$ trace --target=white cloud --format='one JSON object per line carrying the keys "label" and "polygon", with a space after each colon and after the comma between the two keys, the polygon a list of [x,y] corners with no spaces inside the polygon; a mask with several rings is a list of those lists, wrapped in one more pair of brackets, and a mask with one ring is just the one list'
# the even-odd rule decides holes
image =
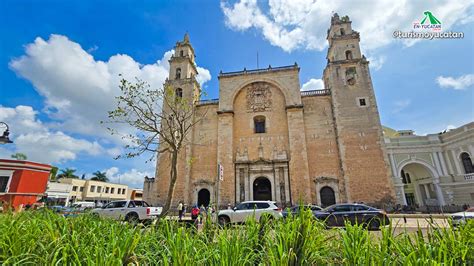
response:
{"label": "white cloud", "polygon": [[20,105],[14,108],[4,107],[0,105],[0,121],[6,122],[9,126],[10,130],[10,137],[13,138],[18,135],[33,132],[45,132],[47,131],[43,123],[36,118],[37,112],[30,106]]}
{"label": "white cloud", "polygon": [[315,90],[320,90],[324,89],[324,84],[322,80],[323,79],[313,79],[313,78],[308,81],[309,82],[304,83],[301,89],[302,91]]}
{"label": "white cloud", "polygon": [[201,67],[197,67],[198,72],[198,76],[197,74],[196,79],[201,86],[202,87],[204,83],[205,83],[210,80],[211,80],[211,76],[210,71],[206,69]]}
{"label": "white cloud", "polygon": [[452,77],[437,76],[436,81],[439,85],[440,87],[445,88],[451,88],[455,90],[462,90],[466,89],[470,87],[474,84],[474,74],[466,74],[456,78]]}
{"label": "white cloud", "polygon": [[[87,140],[72,137],[60,131],[51,131],[46,125],[36,118],[37,112],[30,106],[20,106],[13,108],[0,106],[0,120],[9,124],[11,134],[10,135],[14,142],[12,145],[16,152],[20,152],[26,154],[29,160],[46,163],[58,163],[76,159],[78,154],[86,154],[96,156],[103,152],[102,146],[96,141],[91,142]],[[9,157],[7,153],[13,153],[13,150],[3,150],[1,153],[2,157]]]}
{"label": "white cloud", "polygon": [[[473,6],[474,2],[461,0],[417,1],[402,0],[398,1],[385,0],[377,1],[331,1],[297,0],[288,1],[280,0],[268,0],[268,13],[258,4],[264,5],[256,0],[241,0],[235,4],[221,3],[221,8],[225,16],[226,25],[234,30],[243,31],[253,28],[257,29],[272,45],[277,46],[288,52],[298,48],[314,50],[323,50],[327,45],[326,36],[330,21],[333,12],[338,12],[340,16],[349,15],[353,23],[353,28],[361,33],[361,42],[364,49],[371,50],[385,46],[396,40],[391,36],[395,30],[410,30],[414,21],[419,21],[423,16],[423,11],[431,10],[441,22],[444,30],[449,29],[456,23],[462,24],[472,21],[469,9]],[[407,46],[413,45],[414,42],[402,42]]]}
{"label": "white cloud", "polygon": [[[131,81],[136,77],[148,82],[153,88],[160,88],[168,76],[169,68],[169,60],[174,52],[173,50],[166,52],[161,59],[152,64],[140,64],[131,57],[125,54],[112,55],[107,61],[96,60],[90,53],[86,51],[78,44],[61,35],[51,35],[47,41],[39,37],[32,43],[26,45],[25,55],[10,62],[10,68],[20,76],[30,81],[38,92],[45,98],[46,111],[50,117],[56,121],[50,125],[64,132],[71,132],[106,138],[111,138],[106,130],[99,122],[107,119],[107,111],[114,109],[115,99],[119,92],[119,74]],[[211,79],[209,71],[203,68],[199,68],[201,73],[199,77],[201,84]]]}
{"label": "white cloud", "polygon": [[377,56],[379,57],[372,56],[367,58],[370,63],[371,69],[376,71],[381,69],[384,63],[385,63],[386,57],[384,56]]}
{"label": "white cloud", "polygon": [[146,176],[151,177],[155,176],[153,175],[155,174],[149,171],[140,171],[134,168],[128,171],[121,173],[118,167],[112,167],[110,168],[105,170],[106,174],[109,179],[110,182],[117,183],[125,184],[133,188],[141,188],[143,187],[144,177]]}
{"label": "white cloud", "polygon": [[394,108],[392,109],[392,113],[398,113],[405,109],[411,104],[411,100],[409,99],[403,99],[405,100],[400,100],[395,102],[394,104]]}
{"label": "white cloud", "polygon": [[77,139],[58,131],[59,132],[36,133],[36,132],[18,136],[15,140],[15,144],[18,151],[25,153],[28,157],[28,159],[39,162],[53,163],[54,162],[62,162],[76,159],[78,153],[93,155],[99,155],[102,151],[102,147],[96,142],[92,142],[82,139]]}

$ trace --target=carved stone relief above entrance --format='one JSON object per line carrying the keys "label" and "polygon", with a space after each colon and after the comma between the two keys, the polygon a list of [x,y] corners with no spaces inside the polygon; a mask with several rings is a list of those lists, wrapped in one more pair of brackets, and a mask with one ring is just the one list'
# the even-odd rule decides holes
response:
{"label": "carved stone relief above entrance", "polygon": [[261,82],[257,82],[249,85],[247,89],[247,112],[255,112],[270,111],[272,106],[272,95],[269,83]]}

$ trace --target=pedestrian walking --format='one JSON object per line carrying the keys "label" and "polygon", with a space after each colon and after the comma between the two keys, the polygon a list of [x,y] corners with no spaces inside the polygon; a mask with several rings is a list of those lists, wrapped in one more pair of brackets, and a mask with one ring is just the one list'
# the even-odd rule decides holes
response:
{"label": "pedestrian walking", "polygon": [[198,218],[200,211],[197,205],[196,205],[192,208],[191,213],[191,217],[193,221]]}
{"label": "pedestrian walking", "polygon": [[180,201],[178,205],[179,221],[183,220],[182,219],[184,208],[184,206],[182,202]]}
{"label": "pedestrian walking", "polygon": [[200,208],[199,216],[200,218],[200,224],[202,224],[202,222],[207,216],[207,214],[206,207],[202,204]]}

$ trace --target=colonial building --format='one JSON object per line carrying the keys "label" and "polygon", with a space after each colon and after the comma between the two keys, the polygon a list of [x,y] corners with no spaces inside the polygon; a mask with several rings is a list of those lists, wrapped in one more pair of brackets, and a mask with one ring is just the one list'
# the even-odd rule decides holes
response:
{"label": "colonial building", "polygon": [[116,200],[124,200],[128,198],[129,194],[128,192],[130,189],[127,185],[91,180],[87,180],[75,178],[62,178],[58,181],[63,184],[69,184],[71,187],[70,193],[69,193],[67,205],[71,204],[77,201],[89,201],[94,202],[97,204],[104,204]]}
{"label": "colonial building", "polygon": [[[361,53],[359,45],[360,38],[359,33],[353,30],[349,18],[334,14],[327,36],[329,44],[326,67],[323,74],[325,90],[301,91],[298,64],[286,66],[231,72],[220,72],[219,77],[219,100],[202,101],[196,98],[201,90],[196,79],[195,54],[188,35],[175,45],[175,53],[170,60],[170,73],[166,83],[176,89],[176,97],[185,97],[194,102],[195,112],[199,114],[206,113],[205,118],[195,126],[190,136],[190,144],[181,152],[178,167],[178,177],[173,198],[173,205],[182,200],[187,205],[217,203],[221,205],[234,204],[247,200],[273,200],[283,205],[296,204],[299,200],[324,206],[338,202],[364,202],[374,204],[386,203],[395,198],[388,161],[383,145],[382,129],[369,70],[369,63]],[[165,153],[158,157],[156,177],[145,181],[144,188],[144,199],[153,204],[164,204],[167,198],[170,168],[170,156]],[[222,175],[218,177],[218,165],[221,165]]]}
{"label": "colonial building", "polygon": [[385,133],[385,141],[391,165],[391,169],[398,202],[404,205],[432,206],[461,205],[467,204],[474,205],[474,168],[472,162],[474,151],[474,121],[458,128],[445,132],[423,136],[416,136],[412,130],[393,131],[386,128]]}

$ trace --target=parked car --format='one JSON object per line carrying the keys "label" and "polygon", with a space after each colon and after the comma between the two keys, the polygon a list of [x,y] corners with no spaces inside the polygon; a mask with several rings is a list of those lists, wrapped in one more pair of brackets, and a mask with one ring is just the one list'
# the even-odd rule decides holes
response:
{"label": "parked car", "polygon": [[379,229],[381,226],[390,224],[390,220],[385,212],[385,211],[372,207],[362,204],[335,204],[324,209],[320,211],[315,211],[315,217],[325,222],[327,226],[344,226],[346,221],[352,224],[362,224],[369,227],[371,229]]}
{"label": "parked car", "polygon": [[92,209],[91,213],[101,217],[109,218],[117,220],[123,220],[134,223],[139,222],[149,222],[155,219],[160,215],[162,211],[162,207],[152,207],[144,201],[136,200],[125,200],[121,201],[114,201],[109,203],[101,208]]}
{"label": "parked car", "polygon": [[262,221],[263,218],[274,219],[278,219],[283,217],[281,208],[277,206],[276,202],[272,201],[248,201],[246,202],[242,202],[232,209],[228,209],[219,211],[217,215],[218,221],[221,225],[225,225],[231,223],[244,223],[248,219],[252,217],[258,221]]}
{"label": "parked car", "polygon": [[46,207],[56,213],[60,213],[62,210],[66,208],[67,207],[65,207],[61,205],[54,205],[52,206],[51,206]]}
{"label": "parked car", "polygon": [[93,202],[83,201],[80,201],[76,202],[70,205],[69,207],[74,208],[95,208],[96,206],[97,205]]}
{"label": "parked car", "polygon": [[290,214],[294,216],[299,214],[301,210],[310,210],[313,214],[314,215],[314,212],[323,210],[322,209],[322,208],[316,205],[297,205],[290,208],[285,209],[282,213],[283,217],[285,218],[289,216]]}
{"label": "parked car", "polygon": [[455,213],[451,215],[452,221],[453,226],[458,226],[464,224],[469,220],[473,220],[474,222],[474,207],[472,207],[462,212]]}
{"label": "parked car", "polygon": [[59,210],[59,213],[66,217],[75,217],[81,214],[83,214],[93,209],[90,207],[82,207],[79,205],[76,206],[72,207],[65,207]]}

